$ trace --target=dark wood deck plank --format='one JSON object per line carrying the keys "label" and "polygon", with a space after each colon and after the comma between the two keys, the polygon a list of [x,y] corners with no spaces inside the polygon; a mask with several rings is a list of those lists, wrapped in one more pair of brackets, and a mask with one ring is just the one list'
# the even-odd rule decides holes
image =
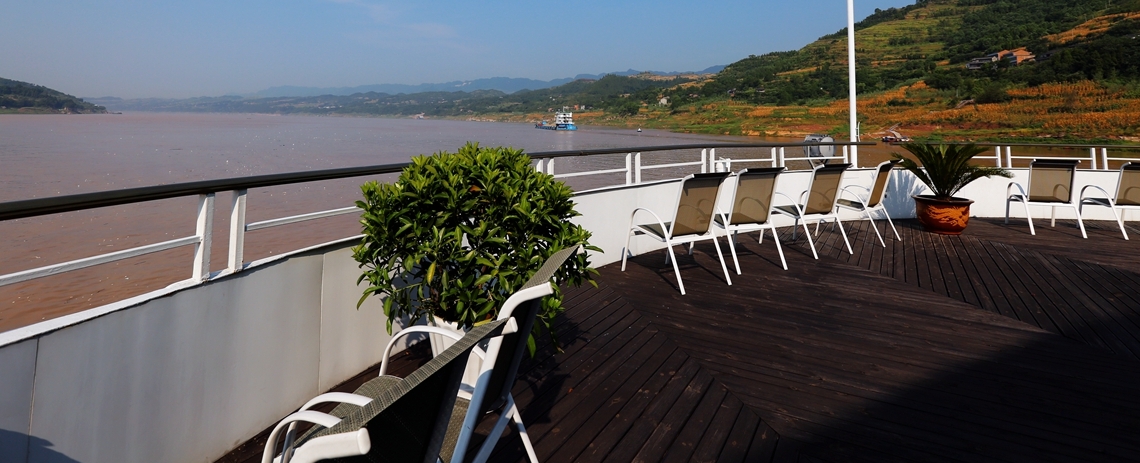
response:
{"label": "dark wood deck plank", "polygon": [[[711,243],[699,245],[693,256],[678,255],[688,295],[679,295],[671,266],[665,264],[660,251],[633,258],[626,273],[611,265],[600,269],[599,288],[565,289],[567,313],[554,324],[566,350],[558,354],[543,338],[536,357],[525,360],[514,393],[541,461],[1028,461],[1129,461],[1140,455],[1140,363],[1135,353],[1140,351],[1140,242],[1122,240],[1117,229],[1093,223],[1086,242],[1070,224],[1040,227],[1032,237],[1023,223],[1003,226],[999,220],[973,220],[966,234],[956,237],[930,236],[911,220],[897,223],[901,241],[888,230],[882,248],[866,220],[847,222],[854,253],[848,254],[836,229],[820,230],[819,260],[813,259],[804,238],[791,242],[789,229],[782,234],[789,270],[782,270],[772,242],[757,244],[755,233],[741,238],[738,253],[742,273],[727,287]],[[491,461],[525,461],[519,440],[512,429],[500,439]],[[478,429],[485,434],[491,421],[486,418]]]}
{"label": "dark wood deck plank", "polygon": [[[665,463],[677,463],[697,460],[694,455],[698,445],[707,434],[713,442],[708,445],[715,445],[718,449],[723,446],[724,442],[722,434],[727,434],[731,423],[735,418],[736,413],[732,414],[727,420],[715,421],[717,413],[722,409],[728,395],[727,389],[719,384],[713,383],[705,393],[696,407],[686,420],[681,422],[683,424],[664,456],[652,461],[659,461]],[[719,424],[719,428],[714,428],[713,424]],[[734,411],[738,413],[740,405]]]}

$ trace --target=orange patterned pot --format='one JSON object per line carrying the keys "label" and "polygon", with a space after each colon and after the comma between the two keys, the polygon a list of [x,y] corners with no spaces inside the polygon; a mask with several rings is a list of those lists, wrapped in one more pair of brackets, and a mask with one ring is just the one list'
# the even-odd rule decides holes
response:
{"label": "orange patterned pot", "polygon": [[915,201],[917,218],[927,231],[940,234],[953,235],[959,235],[967,226],[969,219],[970,206],[974,201],[962,198],[952,198],[948,200],[937,199],[929,195],[912,195]]}

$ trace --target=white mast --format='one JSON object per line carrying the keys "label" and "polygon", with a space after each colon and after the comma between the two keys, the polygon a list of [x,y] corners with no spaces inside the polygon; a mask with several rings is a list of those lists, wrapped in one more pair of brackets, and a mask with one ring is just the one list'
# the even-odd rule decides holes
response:
{"label": "white mast", "polygon": [[[855,36],[853,0],[847,0],[848,16],[848,51],[849,73],[849,105],[850,141],[855,142],[859,141],[856,98],[856,79],[855,56]],[[850,146],[850,162],[858,165],[858,150],[857,146]]]}

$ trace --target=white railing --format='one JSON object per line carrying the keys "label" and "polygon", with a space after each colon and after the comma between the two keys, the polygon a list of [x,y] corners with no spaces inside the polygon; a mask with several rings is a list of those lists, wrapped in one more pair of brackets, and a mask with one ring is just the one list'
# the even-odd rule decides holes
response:
{"label": "white railing", "polygon": [[715,148],[700,148],[700,160],[659,164],[643,164],[641,151],[625,153],[625,167],[561,173],[555,171],[555,158],[538,158],[535,165],[537,171],[546,173],[556,178],[568,178],[619,173],[625,173],[625,185],[641,184],[643,172],[651,170],[695,166],[699,166],[701,173],[731,170],[733,163],[767,163],[774,167],[786,167],[789,161],[806,161],[810,162],[836,160],[847,162],[851,159],[847,145],[842,146],[842,155],[832,156],[787,156],[785,149],[790,146],[798,148],[806,145],[796,143],[783,146],[759,145],[769,148],[771,155],[765,158],[752,158],[738,159],[717,157]]}
{"label": "white railing", "polygon": [[[199,194],[196,228],[194,235],[8,274],[0,275],[0,287],[101,264],[109,263],[184,246],[195,245],[190,281],[205,281],[211,277],[210,257],[215,194],[231,190],[234,198],[230,221],[228,258],[226,272],[240,272],[245,265],[245,234],[250,231],[343,215],[357,213],[357,207],[345,207],[250,223],[246,223],[246,201],[248,189],[219,188],[215,191]],[[723,148],[768,148],[769,157],[735,158],[717,157],[717,148],[706,145],[671,146],[638,148],[625,152],[624,167],[576,172],[556,172],[555,165],[563,153],[567,156],[589,156],[601,154],[621,154],[624,150],[595,150],[586,152],[535,153],[537,170],[561,178],[625,173],[625,185],[641,184],[644,172],[659,169],[694,167],[703,173],[730,171],[736,165],[748,163],[763,163],[773,167],[786,167],[789,162],[828,160],[854,161],[847,144],[839,143],[821,145],[842,146],[841,154],[827,157],[788,156],[787,147],[799,148],[822,144],[715,144]],[[1088,157],[1036,156],[1017,156],[1013,154],[1013,147],[1023,146],[1064,148],[1056,145],[994,145],[993,156],[977,156],[976,159],[992,160],[997,167],[1010,167],[1015,160],[1030,160],[1044,157],[1085,161],[1095,170],[1108,170],[1110,162],[1129,162],[1140,158],[1109,156],[1108,147],[1083,145],[1075,148],[1089,148]],[[377,173],[377,168],[384,167],[386,172],[397,172],[400,166],[375,166],[377,167],[344,169],[351,172],[326,172],[319,178],[308,177],[298,180],[278,181],[269,184],[267,180],[254,186],[277,185],[336,178],[344,178]],[[694,155],[691,161],[645,164],[642,153],[674,152],[699,149],[699,158]],[[1120,150],[1136,150],[1137,146],[1121,146]],[[91,207],[77,206],[66,210],[77,210]]]}
{"label": "white railing", "polygon": [[[975,156],[975,159],[984,160],[992,160],[995,166],[1008,168],[1013,166],[1015,160],[1029,161],[1046,158],[1060,160],[1072,160],[1086,162],[1089,169],[1094,170],[1114,170],[1115,168],[1110,166],[1110,162],[1118,162],[1122,163],[1140,161],[1140,157],[1109,157],[1109,146],[1096,146],[1080,145],[1076,146],[1033,144],[1010,144],[1008,145],[993,145],[993,155],[984,155]],[[1070,148],[1079,149],[1088,147],[1088,156],[1065,156],[1043,155],[1036,156],[1014,155],[1013,147],[1058,148]],[[1112,148],[1117,151],[1135,151],[1137,146],[1121,146]]]}
{"label": "white railing", "polygon": [[89,267],[96,265],[114,262],[189,245],[195,245],[192,279],[202,281],[209,277],[211,238],[215,193],[199,195],[199,201],[195,235],[103,254],[91,257],[64,262],[4,275],[0,275],[0,287],[34,279]]}

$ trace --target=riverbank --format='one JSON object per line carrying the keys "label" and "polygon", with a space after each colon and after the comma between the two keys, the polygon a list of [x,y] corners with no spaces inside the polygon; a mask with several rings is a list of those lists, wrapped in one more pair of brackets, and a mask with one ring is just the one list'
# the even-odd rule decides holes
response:
{"label": "riverbank", "polygon": [[[981,103],[974,100],[958,100],[920,82],[894,90],[860,96],[858,107],[864,140],[876,140],[895,133],[921,140],[1116,144],[1140,142],[1140,96],[1128,89],[1089,81],[1042,85],[1038,87],[1007,90],[999,102]],[[574,112],[575,122],[581,125],[655,129],[684,133],[762,137],[802,137],[808,134],[821,133],[842,136],[848,133],[848,104],[846,100],[823,101],[803,106],[761,106],[730,100],[721,100],[677,107],[643,106],[637,115],[628,117],[595,110]],[[526,123],[549,118],[548,113],[480,114],[479,120]]]}

